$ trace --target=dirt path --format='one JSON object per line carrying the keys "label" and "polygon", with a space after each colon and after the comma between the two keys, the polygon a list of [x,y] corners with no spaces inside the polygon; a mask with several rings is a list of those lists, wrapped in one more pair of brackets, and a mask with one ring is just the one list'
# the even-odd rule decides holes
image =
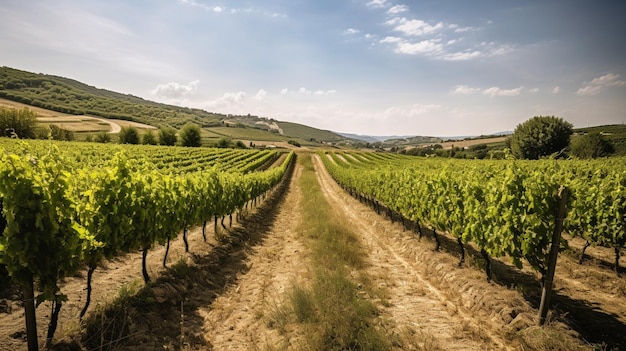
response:
{"label": "dirt path", "polygon": [[92,117],[90,118],[97,120],[101,122],[107,123],[109,124],[111,129],[110,130],[108,133],[111,134],[115,134],[120,132],[121,130],[121,126],[118,124],[109,120],[104,119],[100,118]]}
{"label": "dirt path", "polygon": [[284,340],[276,328],[270,328],[273,313],[277,313],[290,286],[310,276],[307,263],[307,251],[301,241],[301,234],[296,231],[302,220],[300,204],[302,195],[297,183],[302,170],[301,166],[297,166],[284,202],[279,205],[278,214],[267,234],[267,238],[262,246],[255,248],[246,263],[250,269],[239,277],[237,284],[232,285],[210,305],[201,308],[200,313],[204,319],[203,331],[206,338],[214,350],[260,350],[279,345],[292,350],[295,339]]}

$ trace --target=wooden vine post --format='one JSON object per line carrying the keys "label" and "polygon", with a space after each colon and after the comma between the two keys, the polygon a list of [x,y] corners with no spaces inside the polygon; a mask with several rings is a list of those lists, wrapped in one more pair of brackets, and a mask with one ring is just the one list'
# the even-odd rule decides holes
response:
{"label": "wooden vine post", "polygon": [[559,191],[559,206],[555,220],[555,224],[550,251],[548,267],[547,272],[543,286],[542,295],[539,311],[539,325],[543,325],[545,322],[550,304],[551,297],[554,277],[562,230],[563,230],[563,224],[566,214],[566,208],[569,192],[568,188],[562,186]]}

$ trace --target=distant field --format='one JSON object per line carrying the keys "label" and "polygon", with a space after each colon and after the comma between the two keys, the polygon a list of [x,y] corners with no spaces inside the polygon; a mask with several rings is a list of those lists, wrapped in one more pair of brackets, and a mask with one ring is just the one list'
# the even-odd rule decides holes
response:
{"label": "distant field", "polygon": [[495,137],[493,138],[480,139],[476,139],[457,141],[452,141],[441,143],[444,149],[450,149],[454,147],[464,148],[480,144],[488,144],[504,142],[506,139],[506,137]]}
{"label": "distant field", "polygon": [[56,125],[61,128],[77,133],[105,132],[114,133],[119,133],[122,127],[132,126],[139,129],[153,130],[158,128],[141,123],[123,120],[109,119],[84,115],[74,115],[66,114],[29,105],[0,98],[0,106],[5,107],[22,109],[27,108],[36,113],[38,122],[48,125]]}
{"label": "distant field", "polygon": [[32,106],[25,104],[2,98],[0,98],[0,107],[16,108],[20,109],[27,108],[35,112],[38,116],[43,117],[48,117],[69,116],[74,116],[72,115],[66,114],[58,112],[37,107]]}

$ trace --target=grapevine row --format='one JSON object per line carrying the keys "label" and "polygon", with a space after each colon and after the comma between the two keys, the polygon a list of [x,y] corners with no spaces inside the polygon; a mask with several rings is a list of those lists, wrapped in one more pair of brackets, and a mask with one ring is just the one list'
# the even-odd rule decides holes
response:
{"label": "grapevine row", "polygon": [[[87,303],[81,314],[85,314],[90,298],[92,273],[103,260],[134,250],[143,250],[142,269],[145,281],[149,281],[145,261],[148,251],[157,244],[167,244],[183,230],[185,243],[188,228],[234,213],[278,184],[292,162],[293,154],[289,155],[281,165],[263,172],[239,173],[222,172],[215,168],[182,174],[165,174],[128,157],[125,153],[119,153],[95,168],[88,167],[76,169],[77,164],[62,157],[58,149],[53,147],[50,153],[35,155],[24,150],[19,154],[6,152],[0,149],[0,200],[4,227],[0,239],[0,260],[12,278],[23,287],[29,346],[36,341],[35,306],[45,300],[53,301],[52,325],[56,326],[56,319],[65,297],[59,289],[59,280],[85,265],[89,267]],[[34,282],[38,283],[41,294],[35,297]],[[47,340],[51,342],[55,327],[50,327]]]}
{"label": "grapevine row", "polygon": [[619,263],[619,252],[626,240],[626,163],[624,159],[595,161],[556,160],[536,161],[477,161],[430,159],[381,160],[381,156],[371,156],[360,153],[338,155],[331,153],[322,155],[325,165],[335,180],[351,192],[381,204],[418,224],[429,226],[434,231],[448,232],[456,238],[463,249],[463,243],[472,242],[478,247],[485,258],[508,256],[518,268],[526,261],[543,276],[546,272],[551,232],[554,227],[560,186],[567,186],[571,192],[565,229],[573,236],[582,236],[592,245],[615,247],[616,271]]}

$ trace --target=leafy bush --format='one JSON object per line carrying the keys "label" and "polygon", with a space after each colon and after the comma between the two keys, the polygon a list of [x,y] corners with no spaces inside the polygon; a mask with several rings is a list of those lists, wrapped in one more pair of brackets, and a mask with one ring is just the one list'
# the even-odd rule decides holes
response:
{"label": "leafy bush", "polygon": [[165,128],[160,128],[158,133],[159,139],[159,144],[165,146],[171,146],[175,145],[177,141],[176,130],[170,127],[163,127]]}
{"label": "leafy bush", "polygon": [[142,139],[142,143],[146,145],[155,145],[157,144],[157,140],[155,135],[152,131],[148,131],[143,135]]}
{"label": "leafy bush", "polygon": [[179,132],[180,142],[180,146],[193,147],[197,147],[201,146],[201,130],[199,126],[190,123],[185,125]]}
{"label": "leafy bush", "polygon": [[36,123],[37,125],[36,117],[37,117],[36,113],[31,110],[26,108],[20,109],[0,107],[0,136],[15,137],[26,139],[34,139],[36,135]]}
{"label": "leafy bush", "polygon": [[561,118],[550,116],[536,116],[523,123],[518,125],[510,139],[511,151],[515,157],[525,159],[537,159],[564,151],[569,146],[570,137],[573,133],[573,125]]}
{"label": "leafy bush", "polygon": [[53,124],[49,126],[50,132],[50,137],[54,140],[66,141],[70,141],[74,140],[74,136],[73,132],[70,131]]}
{"label": "leafy bush", "polygon": [[220,148],[227,148],[231,147],[231,142],[229,139],[225,138],[220,138],[215,145],[215,147]]}
{"label": "leafy bush", "polygon": [[609,141],[605,139],[603,135],[598,132],[591,133],[588,133],[577,137],[572,140],[571,147],[571,153],[574,157],[585,159],[603,157],[613,154],[615,150],[613,146]]}
{"label": "leafy bush", "polygon": [[105,132],[101,132],[97,134],[95,138],[95,141],[99,143],[107,143],[111,141],[111,136],[107,133]]}
{"label": "leafy bush", "polygon": [[134,127],[123,127],[120,132],[119,135],[119,143],[122,144],[139,144],[139,135],[138,130]]}

